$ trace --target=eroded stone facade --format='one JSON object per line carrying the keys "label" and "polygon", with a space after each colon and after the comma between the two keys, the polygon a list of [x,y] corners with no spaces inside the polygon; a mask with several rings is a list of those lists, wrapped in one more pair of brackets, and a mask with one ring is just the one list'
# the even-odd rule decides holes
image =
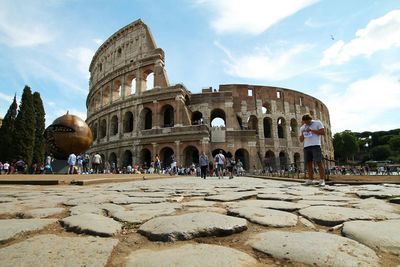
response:
{"label": "eroded stone facade", "polygon": [[[164,51],[157,47],[149,29],[140,19],[117,31],[98,49],[92,60],[90,67],[90,89],[87,99],[87,122],[93,131],[94,141],[89,153],[99,152],[104,160],[122,167],[130,164],[148,165],[158,153],[165,167],[169,164],[171,154],[174,153],[178,165],[189,166],[192,162],[197,163],[199,154],[204,150],[209,156],[214,155],[220,149],[240,159],[247,170],[260,169],[266,166],[282,169],[293,163],[302,168],[303,155],[302,146],[298,139],[298,132],[303,114],[308,113],[322,121],[328,133],[323,138],[323,153],[326,158],[333,159],[333,147],[331,137],[331,129],[328,109],[322,102],[311,96],[293,90],[275,87],[238,84],[220,85],[218,89],[203,89],[201,93],[192,93],[183,84],[170,85],[164,66]],[[212,127],[211,123],[217,118],[223,121],[222,126]]]}

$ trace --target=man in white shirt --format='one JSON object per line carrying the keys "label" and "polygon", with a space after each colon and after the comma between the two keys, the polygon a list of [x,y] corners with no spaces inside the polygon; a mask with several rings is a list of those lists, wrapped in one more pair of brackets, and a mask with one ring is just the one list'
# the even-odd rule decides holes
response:
{"label": "man in white shirt", "polygon": [[325,171],[322,160],[321,140],[321,136],[325,134],[325,129],[321,121],[317,120],[312,120],[312,117],[307,114],[302,117],[303,124],[300,128],[300,134],[299,138],[301,142],[304,142],[304,161],[307,167],[308,178],[305,182],[305,185],[309,185],[314,184],[313,169],[313,161],[318,165],[319,173],[320,180],[318,182],[319,186],[325,186]]}
{"label": "man in white shirt", "polygon": [[225,161],[225,157],[222,152],[222,150],[221,149],[217,155],[216,154],[214,161],[215,159],[217,174],[219,179],[223,178],[223,173]]}

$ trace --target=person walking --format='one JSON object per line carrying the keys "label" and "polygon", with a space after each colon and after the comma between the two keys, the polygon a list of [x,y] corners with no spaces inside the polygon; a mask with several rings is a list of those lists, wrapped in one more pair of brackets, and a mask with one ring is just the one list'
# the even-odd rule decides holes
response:
{"label": "person walking", "polygon": [[53,174],[52,163],[54,159],[53,159],[51,154],[49,154],[46,156],[44,169],[43,174],[45,174],[49,173]]}
{"label": "person walking", "polygon": [[76,163],[76,155],[73,153],[71,153],[68,158],[68,165],[69,167],[68,174],[74,174],[74,170]]}
{"label": "person walking", "polygon": [[100,170],[100,164],[102,163],[102,159],[100,154],[98,153],[96,153],[93,157],[92,162],[93,172],[94,174],[98,174]]}
{"label": "person walking", "polygon": [[[306,165],[307,169],[308,177],[303,185],[310,185],[315,183],[321,186],[325,186],[325,171],[322,160],[321,140],[321,136],[325,134],[325,129],[321,121],[317,120],[313,120],[309,114],[307,114],[302,117],[302,122],[303,124],[300,128],[300,137],[299,135],[300,142],[304,142],[304,161]],[[319,177],[320,178],[318,182],[314,182],[313,161],[318,165]]]}
{"label": "person walking", "polygon": [[156,174],[160,174],[161,167],[161,163],[160,158],[158,154],[156,154],[155,157],[154,164],[155,172]]}
{"label": "person walking", "polygon": [[200,172],[201,178],[206,179],[208,166],[209,165],[208,158],[204,151],[203,150],[199,158]]}
{"label": "person walking", "polygon": [[219,179],[223,178],[223,174],[225,161],[225,157],[222,152],[222,150],[220,150],[218,154],[215,156],[216,170],[217,174]]}
{"label": "person walking", "polygon": [[234,159],[233,160],[232,155],[228,155],[226,161],[226,165],[228,173],[229,179],[233,179],[233,169],[236,163]]}

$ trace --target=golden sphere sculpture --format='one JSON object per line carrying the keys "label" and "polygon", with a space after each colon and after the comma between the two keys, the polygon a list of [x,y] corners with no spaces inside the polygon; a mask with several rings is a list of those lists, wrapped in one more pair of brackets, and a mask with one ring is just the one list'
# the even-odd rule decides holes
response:
{"label": "golden sphere sculpture", "polygon": [[53,154],[56,159],[65,159],[72,153],[79,154],[87,150],[91,145],[93,141],[93,136],[91,130],[85,121],[84,121],[77,116],[71,115],[67,113],[67,114],[60,117],[53,121],[51,125],[47,127],[44,133],[48,152]]}

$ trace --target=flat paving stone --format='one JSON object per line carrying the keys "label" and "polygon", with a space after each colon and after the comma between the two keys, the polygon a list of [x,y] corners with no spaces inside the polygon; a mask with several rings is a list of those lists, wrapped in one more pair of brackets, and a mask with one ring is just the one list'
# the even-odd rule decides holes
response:
{"label": "flat paving stone", "polygon": [[111,236],[115,234],[120,231],[122,227],[121,223],[118,222],[110,218],[95,214],[87,213],[85,214],[75,215],[64,218],[59,221],[66,229],[79,233],[85,233],[94,235],[105,236]]}
{"label": "flat paving stone", "polygon": [[123,211],[111,212],[110,215],[115,219],[122,222],[128,222],[134,224],[141,224],[151,219],[156,217],[170,215],[175,214],[176,210],[172,208],[168,208],[170,209],[155,210],[157,209],[149,210],[142,209],[127,211]]}
{"label": "flat paving stone", "polygon": [[167,241],[186,240],[201,236],[222,236],[240,232],[247,230],[247,222],[245,219],[228,216],[210,212],[199,212],[197,213],[192,213],[181,215],[161,217],[152,219],[141,225],[138,232],[143,235],[154,241]]}
{"label": "flat paving stone", "polygon": [[257,207],[241,207],[243,208],[229,209],[228,211],[228,215],[240,216],[245,218],[252,222],[262,225],[276,227],[288,227],[295,226],[298,221],[298,216],[291,213],[277,210],[261,208]]}
{"label": "flat paving stone", "polygon": [[116,198],[111,200],[112,203],[117,204],[143,204],[158,203],[165,202],[168,200],[165,198],[145,197],[133,197],[125,196],[127,197],[122,197]]}
{"label": "flat paving stone", "polygon": [[248,243],[252,248],[278,259],[285,259],[314,266],[335,266],[339,267],[362,266],[379,266],[379,261],[375,252],[366,246],[355,241],[347,238],[332,234],[313,232],[304,232],[296,233],[284,231],[272,231],[264,233],[258,234],[251,238]]}
{"label": "flat paving stone", "polygon": [[257,199],[274,200],[291,201],[297,201],[302,199],[302,197],[296,196],[291,195],[283,193],[277,194],[263,193],[259,194],[261,193],[257,194]]}
{"label": "flat paving stone", "polygon": [[230,248],[216,245],[202,244],[188,244],[182,246],[159,250],[155,250],[143,249],[132,252],[127,258],[125,263],[127,267],[157,267],[161,266],[168,267],[170,266],[177,267],[199,266],[204,267],[242,267],[257,266],[258,264],[256,259],[243,252]]}
{"label": "flat paving stone", "polygon": [[257,192],[255,191],[247,191],[245,192],[227,192],[223,194],[214,195],[205,197],[204,199],[207,200],[225,202],[239,200],[247,199],[257,195]]}
{"label": "flat paving stone", "polygon": [[363,210],[359,209],[342,207],[324,206],[312,206],[307,208],[299,210],[299,214],[321,225],[328,226],[334,226],[350,220],[371,220],[375,218]]}
{"label": "flat paving stone", "polygon": [[242,201],[231,203],[228,206],[235,208],[242,207],[258,207],[267,208],[285,211],[294,211],[308,207],[310,206],[306,204],[304,204],[291,202],[287,201],[269,200],[245,200],[243,201]]}
{"label": "flat paving stone", "polygon": [[104,211],[98,206],[100,205],[90,204],[81,204],[83,205],[78,205],[70,208],[70,215],[78,215],[87,213],[91,213],[101,215],[103,215]]}
{"label": "flat paving stone", "polygon": [[44,228],[51,224],[57,222],[57,219],[6,219],[4,220],[0,220],[0,242],[2,242],[12,238],[16,235],[20,233],[31,231],[39,230]]}
{"label": "flat paving stone", "polygon": [[33,209],[23,212],[23,218],[45,218],[53,216],[61,213],[65,211],[65,209],[63,208],[41,208],[37,209]]}
{"label": "flat paving stone", "polygon": [[82,237],[64,237],[53,235],[39,235],[18,243],[0,249],[1,267],[29,266],[64,266],[68,267],[85,266],[105,266],[111,254],[113,249],[118,243],[118,239],[91,237],[92,236]]}
{"label": "flat paving stone", "polygon": [[374,222],[372,221],[353,221],[344,223],[343,227],[342,232],[345,236],[355,240],[368,246],[372,248],[376,248],[383,251],[392,253],[400,256],[400,220],[387,220],[385,221]]}
{"label": "flat paving stone", "polygon": [[346,206],[349,204],[345,202],[331,201],[313,200],[301,200],[296,203],[305,204],[311,206]]}

